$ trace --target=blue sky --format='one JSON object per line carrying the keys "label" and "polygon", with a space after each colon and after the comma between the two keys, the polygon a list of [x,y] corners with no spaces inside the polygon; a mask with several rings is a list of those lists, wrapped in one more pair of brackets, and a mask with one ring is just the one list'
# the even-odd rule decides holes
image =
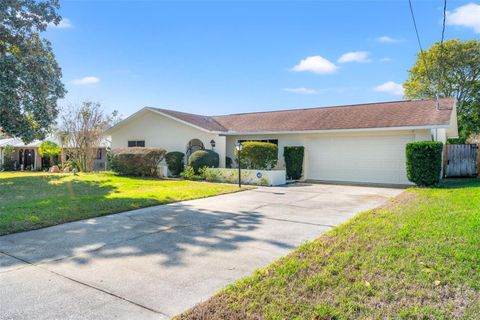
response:
{"label": "blue sky", "polygon": [[[63,74],[68,93],[62,104],[91,100],[101,102],[107,110],[119,110],[122,115],[127,116],[145,106],[161,107],[208,115],[394,100],[402,99],[400,84],[407,78],[407,70],[413,65],[418,48],[407,1],[247,1],[243,2],[223,1],[64,1],[60,11],[65,20],[59,26],[49,28],[45,35],[52,43]],[[464,1],[448,1],[449,18],[445,38],[475,39],[480,37],[480,2]],[[425,48],[441,38],[442,1],[426,1],[412,0],[422,41]]]}

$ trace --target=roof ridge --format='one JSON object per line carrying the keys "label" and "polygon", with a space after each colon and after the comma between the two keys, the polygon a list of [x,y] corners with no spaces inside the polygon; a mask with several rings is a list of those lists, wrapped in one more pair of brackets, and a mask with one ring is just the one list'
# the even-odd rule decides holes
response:
{"label": "roof ridge", "polygon": [[[231,116],[246,115],[253,114],[274,113],[279,112],[300,111],[320,109],[338,108],[351,107],[382,104],[403,103],[421,101],[435,101],[435,99],[408,99],[406,100],[387,101],[379,102],[361,103],[357,104],[339,105],[327,106],[309,107],[305,108],[289,109],[276,110],[266,111],[258,111],[250,112],[236,113],[211,116],[214,117],[224,117]],[[441,98],[440,100],[453,99],[451,98]]]}

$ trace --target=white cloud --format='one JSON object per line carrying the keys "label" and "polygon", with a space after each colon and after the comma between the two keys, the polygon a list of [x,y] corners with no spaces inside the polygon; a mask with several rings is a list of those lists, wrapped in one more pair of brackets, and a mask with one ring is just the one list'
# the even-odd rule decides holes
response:
{"label": "white cloud", "polygon": [[299,88],[285,88],[283,89],[284,91],[299,94],[304,94],[306,95],[315,94],[319,93],[316,90],[302,87],[297,87]]}
{"label": "white cloud", "polygon": [[68,18],[62,18],[58,25],[51,23],[48,25],[50,28],[54,28],[61,29],[72,28],[73,26],[71,22]]}
{"label": "white cloud", "polygon": [[376,38],[375,39],[375,40],[381,43],[396,43],[401,41],[402,40],[398,39],[388,36],[381,36]]}
{"label": "white cloud", "polygon": [[306,71],[315,73],[320,74],[326,74],[333,73],[337,70],[337,66],[328,60],[320,56],[311,56],[302,60],[296,65],[292,69],[292,71],[301,72]]}
{"label": "white cloud", "polygon": [[452,13],[447,11],[447,18],[446,23],[450,25],[462,26],[465,27],[472,28],[476,33],[480,33],[480,4],[470,3],[463,6],[456,8]]}
{"label": "white cloud", "polygon": [[389,57],[383,57],[385,58],[381,58],[380,61],[381,62],[391,62],[393,59]]}
{"label": "white cloud", "polygon": [[404,89],[402,85],[392,81],[389,81],[375,87],[373,91],[388,93],[395,95],[403,95],[404,91]]}
{"label": "white cloud", "polygon": [[362,62],[363,63],[372,61],[368,58],[368,53],[364,51],[356,51],[354,52],[349,52],[344,54],[338,59],[338,63],[358,62]]}
{"label": "white cloud", "polygon": [[77,85],[90,85],[98,83],[100,80],[100,79],[94,76],[89,76],[78,79],[74,79],[72,82],[72,84]]}

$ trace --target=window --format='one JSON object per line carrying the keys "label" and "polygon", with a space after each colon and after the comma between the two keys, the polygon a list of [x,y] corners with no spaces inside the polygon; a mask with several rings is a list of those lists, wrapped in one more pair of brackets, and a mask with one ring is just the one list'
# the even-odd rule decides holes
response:
{"label": "window", "polygon": [[102,149],[100,148],[98,148],[96,152],[96,158],[97,160],[101,160],[102,158]]}
{"label": "window", "polygon": [[238,140],[239,143],[247,142],[251,141],[262,142],[266,142],[274,144],[278,146],[278,139],[266,139],[262,140]]}
{"label": "window", "polygon": [[140,140],[136,141],[137,140],[131,140],[133,141],[128,141],[128,147],[145,147],[145,142],[144,140]]}

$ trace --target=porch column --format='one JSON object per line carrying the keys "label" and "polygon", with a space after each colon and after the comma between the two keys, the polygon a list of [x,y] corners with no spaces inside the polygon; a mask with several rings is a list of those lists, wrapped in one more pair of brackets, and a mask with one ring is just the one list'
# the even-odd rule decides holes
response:
{"label": "porch column", "polygon": [[219,167],[221,168],[225,168],[226,166],[226,136],[217,136],[213,138],[215,141],[216,145],[214,149],[219,155]]}

